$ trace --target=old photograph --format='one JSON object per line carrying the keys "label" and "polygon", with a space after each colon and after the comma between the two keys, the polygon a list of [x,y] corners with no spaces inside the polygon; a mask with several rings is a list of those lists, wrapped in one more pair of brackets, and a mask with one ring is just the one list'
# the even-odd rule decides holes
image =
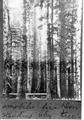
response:
{"label": "old photograph", "polygon": [[83,27],[83,6],[82,0],[2,0],[2,23],[0,23],[1,28],[2,32],[0,34],[2,34],[2,39],[1,37],[2,43],[0,46],[0,50],[1,50],[0,54],[2,54],[0,58],[2,62],[0,64],[2,71],[1,73],[3,80],[1,80],[2,84],[2,92],[1,90],[2,97],[1,99],[0,118],[19,118],[24,119],[22,118],[33,119],[81,119],[81,112],[82,90],[82,45],[83,37],[82,39]]}

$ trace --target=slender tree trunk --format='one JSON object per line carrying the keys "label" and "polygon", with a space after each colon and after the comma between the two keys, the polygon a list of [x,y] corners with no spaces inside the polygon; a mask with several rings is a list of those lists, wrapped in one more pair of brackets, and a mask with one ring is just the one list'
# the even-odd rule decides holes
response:
{"label": "slender tree trunk", "polygon": [[[50,77],[51,85],[51,93],[54,98],[54,96],[53,93],[54,95],[54,91],[53,87],[55,87],[55,92],[58,92],[57,91],[57,79],[55,79],[55,75],[54,74],[56,73],[54,69],[54,50],[53,37],[53,0],[51,2],[51,11],[52,9],[51,22],[52,27],[51,30],[51,71],[50,69],[51,73],[51,79]],[[58,93],[55,93],[56,94]]]}
{"label": "slender tree trunk", "polygon": [[9,14],[9,10],[7,8],[7,13],[8,17],[7,15],[8,19],[8,31],[7,44],[7,58],[9,58],[9,54],[8,47],[9,43],[8,39],[10,30],[10,23]]}
{"label": "slender tree trunk", "polygon": [[51,44],[50,39],[50,30],[49,17],[49,0],[47,0],[47,37],[48,35],[47,42],[48,40],[47,48],[48,54],[47,52],[48,56],[48,73],[47,86],[47,99],[50,99],[51,98],[50,89],[50,48]]}
{"label": "slender tree trunk", "polygon": [[[77,85],[77,57],[75,52],[75,84]],[[77,99],[77,86],[76,86],[75,91],[75,95]]]}
{"label": "slender tree trunk", "polygon": [[2,97],[3,85],[3,0],[0,0],[0,97]]}
{"label": "slender tree trunk", "polygon": [[[10,23],[10,17],[9,10],[7,8],[8,16],[8,25],[9,29],[10,41],[10,50],[9,57],[11,61],[12,59],[12,33]],[[12,77],[12,65],[10,68],[10,74]]]}
{"label": "slender tree trunk", "polygon": [[64,24],[65,24],[64,12],[65,10],[64,5],[65,3],[64,2],[60,0],[60,3],[59,1],[61,11],[60,16],[61,27],[60,36],[60,85],[61,93],[61,97],[67,97],[66,86],[66,49],[65,48],[66,42],[63,36],[65,36],[65,28]]}
{"label": "slender tree trunk", "polygon": [[[24,12],[23,19],[23,38],[25,45],[23,47],[23,54],[21,55],[20,68],[19,73],[18,80],[17,84],[18,82],[17,88],[18,86],[17,90],[18,88],[18,96],[21,98],[25,98],[25,90],[24,89],[25,87],[24,82],[25,84],[24,78],[25,80],[24,76],[26,75],[26,79],[27,77],[27,70],[24,70],[26,69],[22,67],[24,67],[23,63],[24,65],[27,61],[27,42],[26,29],[26,0],[24,0],[23,3]],[[23,57],[24,57],[24,58],[23,59]],[[27,80],[26,81],[27,83]],[[26,87],[27,89],[27,86]]]}
{"label": "slender tree trunk", "polygon": [[[32,85],[32,93],[37,92],[36,87],[37,89],[37,64],[38,66],[36,59],[36,8],[34,7],[34,42],[33,55],[33,72]],[[36,0],[34,0],[34,4],[35,5],[35,1]]]}
{"label": "slender tree trunk", "polygon": [[[71,85],[70,95],[68,95],[72,98],[74,98],[74,57],[73,44],[73,33],[70,35],[72,35],[71,38],[71,81],[70,85],[71,83],[70,87]],[[73,9],[72,11],[72,30],[73,28]],[[74,3],[73,2],[73,4],[74,4]],[[73,8],[74,10],[74,7]]]}
{"label": "slender tree trunk", "polygon": [[82,100],[82,79],[83,81],[82,76],[82,72],[83,74],[82,67],[82,51],[83,45],[82,47],[83,43],[82,45],[83,41],[83,0],[82,0],[82,4],[81,15],[81,35],[80,48],[80,97]]}
{"label": "slender tree trunk", "polygon": [[70,97],[73,98],[74,96],[74,62],[73,49],[73,38],[71,41],[71,88],[72,86],[71,91]]}
{"label": "slender tree trunk", "polygon": [[71,86],[70,81],[71,81],[71,77],[70,72],[71,74],[70,66],[68,69],[68,98],[70,98],[70,93],[71,95],[70,91],[71,93],[71,88],[70,90]]}

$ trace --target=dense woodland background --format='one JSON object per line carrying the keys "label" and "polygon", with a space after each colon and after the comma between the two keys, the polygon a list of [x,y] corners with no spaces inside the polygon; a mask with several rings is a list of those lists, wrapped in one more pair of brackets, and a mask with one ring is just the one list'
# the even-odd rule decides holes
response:
{"label": "dense woodland background", "polygon": [[80,88],[81,78],[81,71],[80,73],[81,65],[81,51],[82,45],[81,47],[82,35],[82,12],[81,8],[78,3],[77,0],[45,0],[22,0],[22,4],[21,9],[16,9],[10,6],[10,0],[4,0],[3,5],[3,36],[4,48],[3,46],[4,54],[4,88],[3,92],[10,93],[16,93],[20,94],[24,97],[25,92],[26,93],[47,93],[47,98],[68,98],[81,99],[81,92]]}

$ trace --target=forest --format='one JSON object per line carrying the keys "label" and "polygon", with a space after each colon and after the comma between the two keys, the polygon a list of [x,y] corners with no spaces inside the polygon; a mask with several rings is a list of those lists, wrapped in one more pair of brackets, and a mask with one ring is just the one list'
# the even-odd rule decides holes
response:
{"label": "forest", "polygon": [[12,7],[10,3],[10,0],[4,0],[3,3],[3,49],[4,57],[3,55],[4,61],[4,86],[3,93],[5,93],[7,97],[10,97],[10,95],[14,95],[18,94],[19,99],[20,98],[25,98],[25,95],[28,95],[28,97],[44,98],[51,99],[76,99],[80,100],[81,98],[81,79],[82,81],[81,74],[81,69],[82,65],[81,61],[82,52],[81,54],[82,48],[81,42],[82,40],[82,9],[79,5],[77,1],[77,0],[22,0],[21,7],[21,9],[19,4],[18,3],[19,8]]}

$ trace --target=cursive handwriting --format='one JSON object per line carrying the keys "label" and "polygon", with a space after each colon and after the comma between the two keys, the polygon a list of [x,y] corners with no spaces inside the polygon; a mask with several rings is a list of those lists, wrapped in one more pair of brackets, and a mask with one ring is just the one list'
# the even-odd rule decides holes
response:
{"label": "cursive handwriting", "polygon": [[[46,118],[50,119],[54,116],[50,113],[52,113],[52,111],[59,111],[59,116],[67,118],[73,118],[74,116],[74,114],[70,114],[69,111],[70,110],[76,110],[76,111],[81,108],[77,106],[79,105],[73,104],[72,103],[72,102],[65,101],[61,102],[60,101],[58,105],[56,100],[56,104],[52,102],[45,101],[45,103],[41,104],[43,103],[38,103],[41,105],[38,105],[31,101],[27,101],[29,102],[24,102],[17,104],[19,103],[14,104],[14,103],[9,104],[11,103],[3,105],[2,108],[3,109],[2,116],[4,118],[31,118],[33,117],[33,112],[37,112],[34,114],[37,114],[38,118]],[[13,114],[13,111],[17,111],[16,113],[14,112]],[[31,111],[32,113],[28,112]]]}
{"label": "cursive handwriting", "polygon": [[41,110],[53,110],[58,108],[55,106],[53,106],[53,104],[45,102],[45,103],[41,108]]}
{"label": "cursive handwriting", "polygon": [[70,102],[63,102],[62,107],[66,109],[78,109],[78,106],[74,104],[73,106]]}
{"label": "cursive handwriting", "polygon": [[50,114],[48,110],[44,111],[40,111],[38,115],[40,119],[41,118],[47,118],[51,119],[52,116]]}
{"label": "cursive handwriting", "polygon": [[32,114],[24,114],[24,111],[19,112],[21,113],[14,115],[16,114],[7,113],[9,112],[5,113],[2,113],[2,118],[28,118],[28,119],[32,118]]}
{"label": "cursive handwriting", "polygon": [[32,105],[32,102],[30,102],[27,104],[22,103],[18,105],[10,104],[12,105],[8,104],[10,105],[6,105],[2,106],[3,109],[7,108],[6,109],[10,108],[15,109],[19,108],[17,109],[28,109],[26,110],[30,109],[34,109],[35,107],[36,106]]}

